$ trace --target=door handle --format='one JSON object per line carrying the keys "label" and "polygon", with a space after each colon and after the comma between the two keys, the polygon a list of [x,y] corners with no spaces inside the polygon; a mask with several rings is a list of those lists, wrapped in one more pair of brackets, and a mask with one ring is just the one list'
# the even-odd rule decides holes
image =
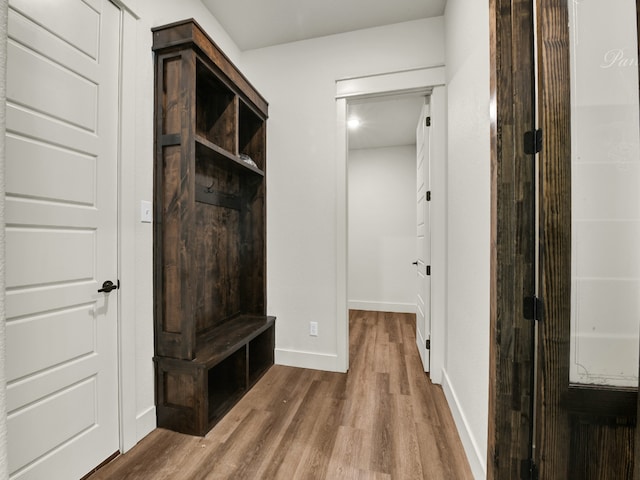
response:
{"label": "door handle", "polygon": [[103,283],[102,288],[96,290],[100,293],[105,292],[103,293],[108,293],[114,290],[119,288],[120,284],[118,279],[117,284],[114,284],[112,281],[108,280]]}

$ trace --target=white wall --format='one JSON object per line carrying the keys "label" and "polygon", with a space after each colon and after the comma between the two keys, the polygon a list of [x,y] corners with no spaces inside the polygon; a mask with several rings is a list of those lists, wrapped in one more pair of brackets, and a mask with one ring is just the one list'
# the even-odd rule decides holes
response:
{"label": "white wall", "polygon": [[348,252],[349,265],[348,288],[349,308],[378,311],[405,312],[416,312],[416,268],[412,263],[416,255],[416,149],[415,145],[350,150],[348,160],[348,197],[349,237]]}
{"label": "white wall", "polygon": [[[444,25],[442,17],[364,30],[244,52],[242,60],[245,74],[269,101],[267,194],[268,312],[278,317],[276,329],[276,361],[280,363],[339,371],[337,360],[336,281],[337,277],[336,254],[337,237],[336,166],[336,79],[444,64]],[[319,337],[309,337],[309,321],[319,322]]]}
{"label": "white wall", "polygon": [[486,478],[486,464],[488,412],[489,355],[490,238],[490,193],[489,42],[489,4],[474,0],[448,0],[445,14],[447,79],[448,83],[448,276],[447,334],[448,342],[443,385],[474,474],[478,478]]}

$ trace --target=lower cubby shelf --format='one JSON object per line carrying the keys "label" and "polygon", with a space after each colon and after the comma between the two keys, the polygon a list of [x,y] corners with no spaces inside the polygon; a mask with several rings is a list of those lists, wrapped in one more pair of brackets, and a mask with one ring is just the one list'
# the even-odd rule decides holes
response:
{"label": "lower cubby shelf", "polygon": [[248,315],[240,315],[219,326],[200,340],[196,358],[192,360],[184,360],[158,356],[154,357],[156,372],[156,406],[158,426],[183,433],[204,436],[274,363],[275,317]]}

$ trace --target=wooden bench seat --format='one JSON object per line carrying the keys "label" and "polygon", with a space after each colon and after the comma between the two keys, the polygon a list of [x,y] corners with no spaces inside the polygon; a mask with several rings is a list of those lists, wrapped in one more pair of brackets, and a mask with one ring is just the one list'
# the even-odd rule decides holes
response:
{"label": "wooden bench seat", "polygon": [[240,315],[215,328],[200,340],[195,358],[191,360],[176,359],[156,356],[154,360],[156,367],[156,398],[158,426],[189,434],[204,436],[220,419],[269,368],[274,362],[274,343],[275,317],[251,315]]}

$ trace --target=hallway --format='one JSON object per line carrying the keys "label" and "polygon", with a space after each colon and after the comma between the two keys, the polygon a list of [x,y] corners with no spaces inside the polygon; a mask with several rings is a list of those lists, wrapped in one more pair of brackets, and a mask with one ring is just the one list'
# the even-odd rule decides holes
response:
{"label": "hallway", "polygon": [[404,314],[350,311],[350,370],[347,375],[275,365],[205,438],[193,437],[157,429],[126,454],[122,455],[89,478],[93,480],[114,479],[185,479],[403,479],[465,480],[472,476],[441,387],[432,385],[421,369],[415,339],[415,315]]}

